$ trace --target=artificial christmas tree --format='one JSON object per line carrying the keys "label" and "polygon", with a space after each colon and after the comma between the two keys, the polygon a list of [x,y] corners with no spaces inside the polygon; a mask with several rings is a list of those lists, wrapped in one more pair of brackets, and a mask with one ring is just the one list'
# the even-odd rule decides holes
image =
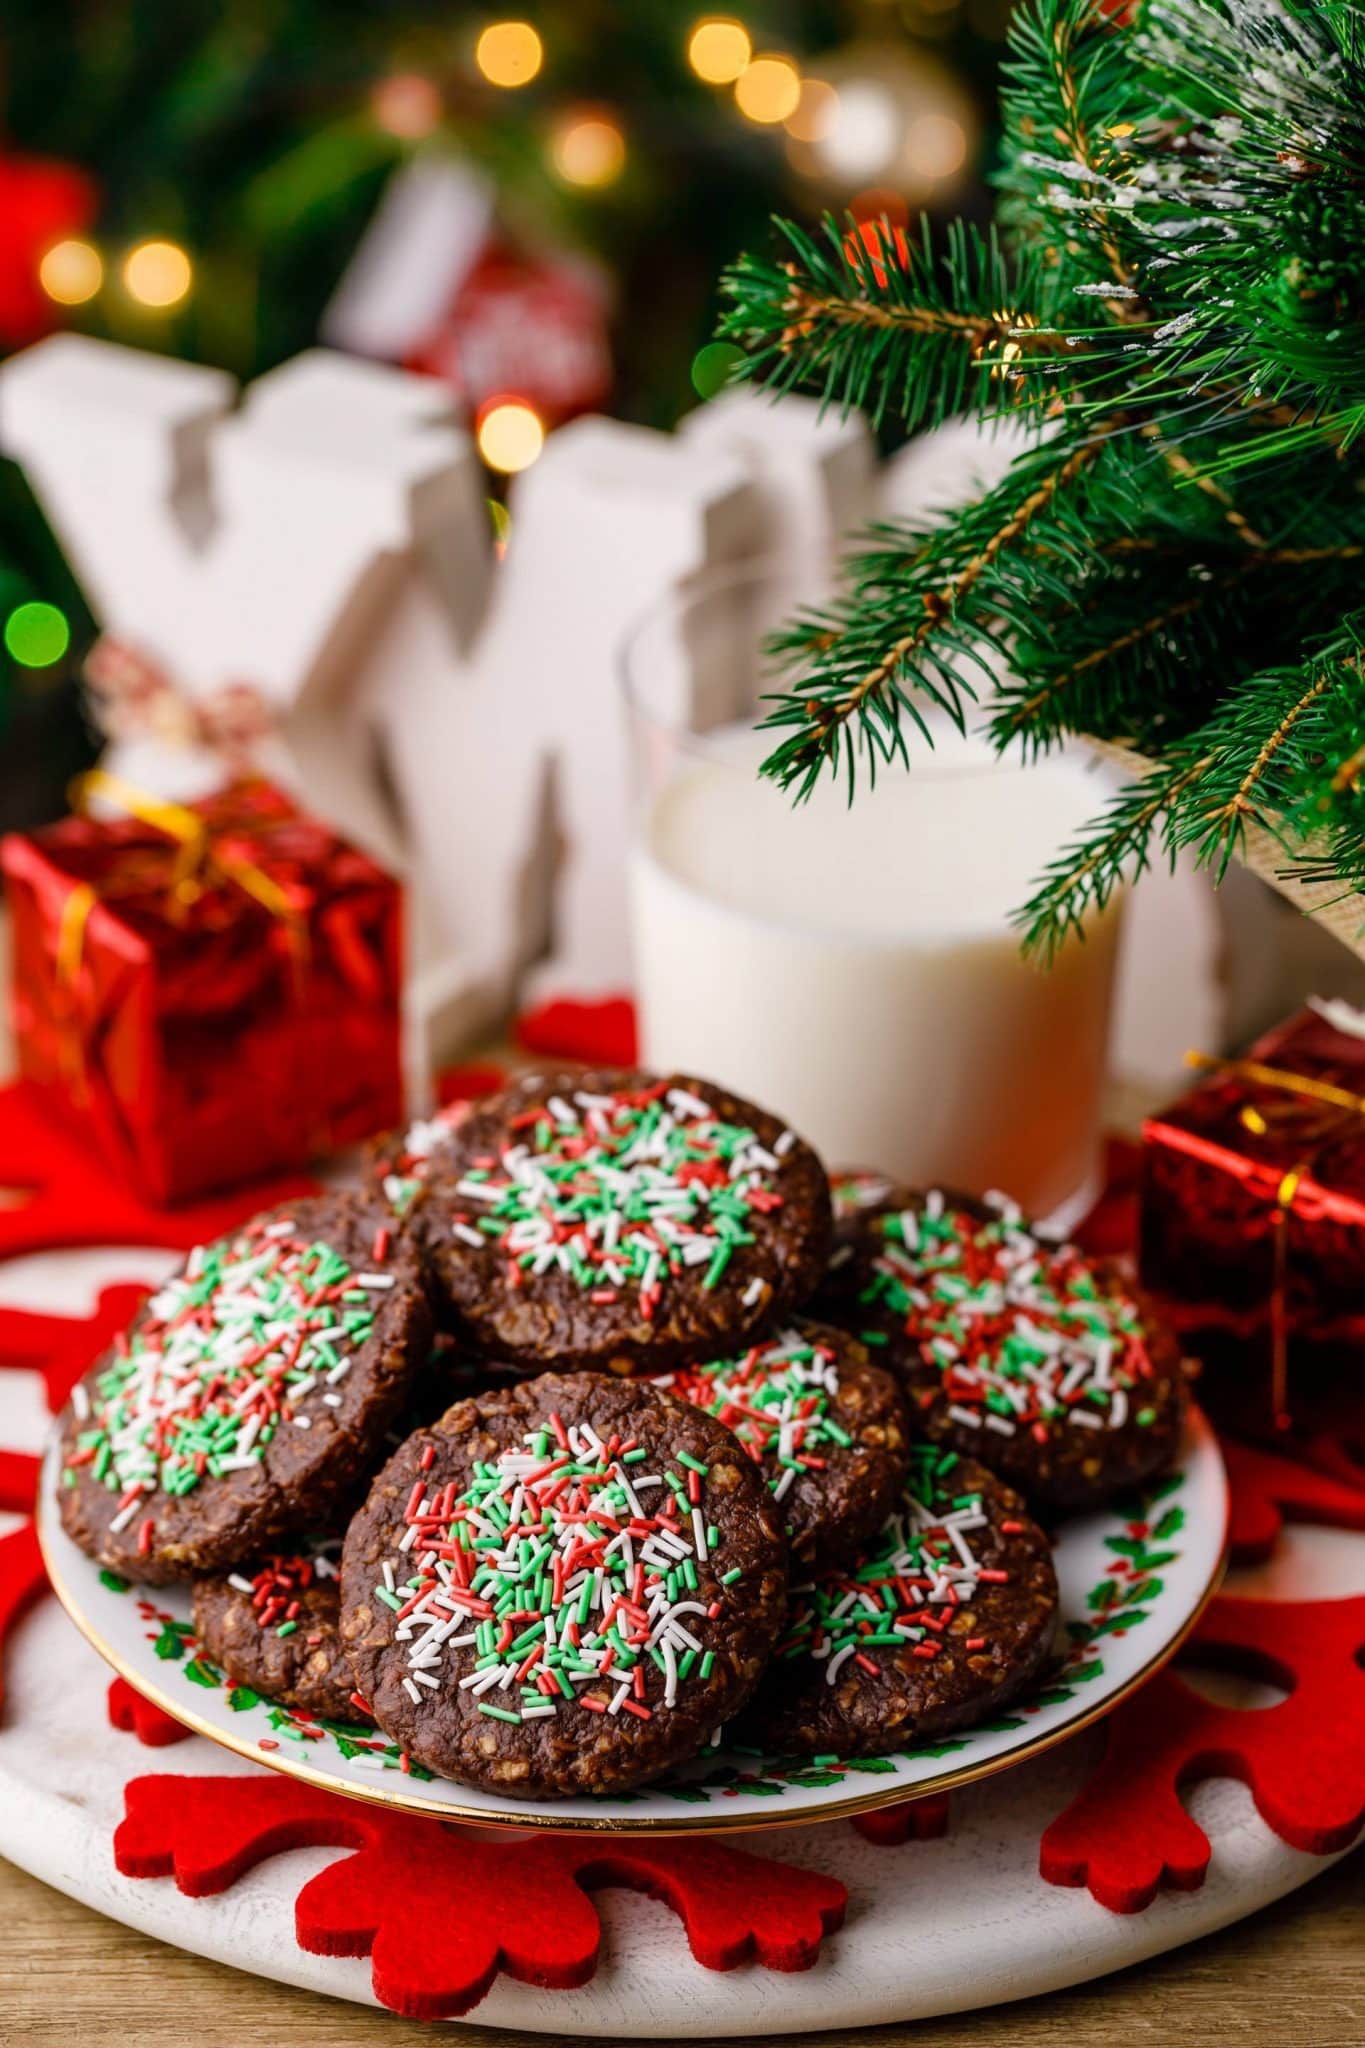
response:
{"label": "artificial christmas tree", "polygon": [[729,273],[726,333],[747,350],[747,374],[780,390],[803,384],[907,433],[965,410],[983,420],[1028,419],[1036,431],[997,486],[941,519],[883,525],[865,535],[847,562],[842,595],[795,618],[773,644],[785,677],[768,722],[779,736],[765,771],[800,797],[827,770],[857,782],[909,757],[931,703],[961,724],[984,694],[995,745],[1038,753],[1079,732],[1139,754],[1136,777],[1050,867],[1018,914],[1028,943],[1047,955],[1155,851],[1190,848],[1218,875],[1244,850],[1360,947],[1365,926],[1365,616],[1360,579],[1365,526],[1359,435],[1365,421],[1365,11],[1358,0],[1159,0],[1122,12],[1083,0],[1026,0],[1011,30],[999,222],[989,233],[959,224],[944,240],[828,221],[822,239],[783,222],[784,253],[741,259]]}

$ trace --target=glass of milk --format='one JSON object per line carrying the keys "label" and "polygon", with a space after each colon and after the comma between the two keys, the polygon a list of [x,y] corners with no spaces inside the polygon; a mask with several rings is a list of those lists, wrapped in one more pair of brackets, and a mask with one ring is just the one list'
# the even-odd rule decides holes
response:
{"label": "glass of milk", "polygon": [[775,681],[762,636],[797,604],[818,598],[828,569],[751,561],[708,574],[655,608],[630,635],[623,656],[636,799],[630,865],[632,937],[644,1063],[713,1079],[784,1116],[835,1166],[873,1167],[913,1183],[1009,1191],[1032,1214],[1061,1222],[1082,1213],[1097,1180],[1099,1123],[1120,916],[1114,903],[1046,968],[1024,959],[1010,917],[1059,846],[1104,803],[1106,784],[1087,756],[1063,752],[1031,766],[999,760],[984,740],[937,723],[934,748],[910,737],[912,768],[887,767],[848,804],[846,785],[826,776],[802,806],[757,774],[777,735],[754,730]]}

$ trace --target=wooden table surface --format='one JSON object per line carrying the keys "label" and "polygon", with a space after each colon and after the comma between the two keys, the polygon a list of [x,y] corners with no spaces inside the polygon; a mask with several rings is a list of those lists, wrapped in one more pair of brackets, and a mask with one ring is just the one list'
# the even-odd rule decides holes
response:
{"label": "wooden table surface", "polygon": [[[1005,2048],[1222,2048],[1222,2044],[1251,2044],[1251,2048],[1360,2048],[1365,2041],[1365,1857],[1356,1853],[1274,1907],[1208,1940],[1085,1987],[983,2013],[916,2025],[766,2038],[777,2048],[803,2040],[830,2048]],[[434,2032],[423,2025],[270,1983],[176,1951],[90,1911],[0,1861],[0,2044],[8,2048],[282,2048],[430,2048]],[[516,2034],[470,2025],[449,2037],[472,2048],[532,2048],[582,2037]]]}

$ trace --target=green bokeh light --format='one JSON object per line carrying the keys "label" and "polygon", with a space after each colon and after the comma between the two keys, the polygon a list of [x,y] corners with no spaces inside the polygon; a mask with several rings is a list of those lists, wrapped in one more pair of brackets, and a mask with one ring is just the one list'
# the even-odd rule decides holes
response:
{"label": "green bokeh light", "polygon": [[5,649],[14,661],[27,668],[40,668],[52,665],[65,654],[70,643],[70,628],[64,613],[57,606],[41,601],[27,601],[15,607],[5,621],[3,636]]}
{"label": "green bokeh light", "polygon": [[703,346],[694,358],[691,368],[692,383],[699,396],[705,399],[713,398],[731,382],[737,368],[744,360],[744,351],[735,344],[716,340]]}

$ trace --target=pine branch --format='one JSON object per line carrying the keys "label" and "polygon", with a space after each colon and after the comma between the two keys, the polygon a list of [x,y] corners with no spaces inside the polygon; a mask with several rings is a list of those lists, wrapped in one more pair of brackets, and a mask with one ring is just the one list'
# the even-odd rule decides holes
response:
{"label": "pine branch", "polygon": [[860,744],[872,773],[879,759],[905,758],[899,720],[904,712],[929,736],[912,692],[921,692],[960,725],[964,723],[963,699],[976,695],[960,664],[971,661],[984,668],[983,646],[1000,649],[1002,632],[1020,624],[1041,590],[1065,594],[1049,553],[1030,554],[1016,548],[1022,536],[1048,520],[1055,551],[1073,545],[1055,514],[1059,499],[1102,454],[1106,443],[1097,439],[1078,443],[1050,442],[1015,464],[1004,484],[971,508],[971,516],[925,532],[920,547],[906,559],[875,552],[850,565],[851,594],[822,612],[806,614],[769,646],[781,666],[815,661],[788,692],[775,695],[763,726],[789,732],[764,764],[764,772],[805,797],[825,767],[853,772]]}
{"label": "pine branch", "polygon": [[[1078,934],[1121,884],[1149,866],[1156,829],[1170,861],[1186,847],[1220,880],[1255,822],[1285,846],[1287,865],[1301,869],[1304,879],[1337,880],[1345,892],[1360,891],[1365,922],[1365,818],[1362,687],[1365,611],[1351,617],[1338,640],[1300,667],[1247,674],[1207,721],[1165,750],[1160,760],[1114,799],[1103,814],[1051,865],[1017,918],[1028,949],[1049,960],[1068,934]],[[1341,736],[1354,736],[1349,753],[1340,749]]]}
{"label": "pine branch", "polygon": [[839,224],[827,216],[818,238],[789,222],[775,223],[792,253],[778,261],[743,255],[722,277],[721,292],[733,302],[719,330],[748,351],[743,374],[780,392],[800,384],[818,389],[824,401],[843,410],[864,409],[878,426],[892,407],[908,433],[967,410],[983,415],[998,408],[1000,380],[1013,379],[1024,353],[1041,348],[1058,357],[1060,341],[1038,339],[1034,316],[1023,310],[1037,300],[1038,282],[1031,263],[1008,264],[997,238],[959,223],[949,230],[942,255],[934,247],[927,219],[918,245],[887,223]]}
{"label": "pine branch", "polygon": [[1032,944],[1047,952],[1152,854],[1188,846],[1218,876],[1256,823],[1316,874],[1365,891],[1365,702],[1357,626],[1365,515],[1365,4],[1360,0],[1142,0],[1133,29],[1120,29],[1095,0],[1023,0],[1011,24],[1000,215],[1005,237],[954,229],[939,253],[880,227],[787,236],[779,260],[743,259],[729,273],[726,331],[750,350],[749,375],[779,391],[801,385],[911,431],[965,409],[984,422],[1028,411],[1040,430],[991,492],[938,520],[878,525],[855,543],[836,599],[795,619],[771,642],[780,678],[765,723],[778,737],[764,770],[800,799],[825,770],[845,774],[850,793],[929,734],[931,704],[964,724],[971,700],[988,694],[994,742],[1035,754],[1078,730],[1139,745],[1154,765],[1054,862],[1022,915]]}

